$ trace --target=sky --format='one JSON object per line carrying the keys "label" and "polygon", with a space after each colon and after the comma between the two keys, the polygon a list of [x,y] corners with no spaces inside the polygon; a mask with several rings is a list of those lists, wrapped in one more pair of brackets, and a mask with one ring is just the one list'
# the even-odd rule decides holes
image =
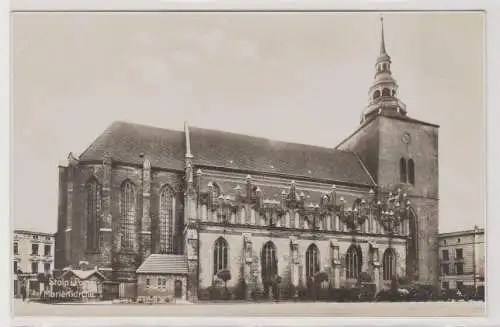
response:
{"label": "sky", "polygon": [[[194,126],[265,137],[279,140],[333,147],[358,127],[361,112],[368,103],[368,90],[375,72],[374,67],[380,45],[380,13],[289,12],[245,13],[136,13],[12,13],[12,117],[13,203],[11,214],[14,228],[55,233],[57,225],[58,165],[65,164],[69,152],[80,153],[114,121],[121,120],[182,131],[184,120]],[[392,72],[399,85],[399,98],[406,103],[409,116],[439,125],[440,232],[448,232],[485,226],[485,140],[483,15],[478,13],[442,13],[384,13],[386,49],[392,58]]]}

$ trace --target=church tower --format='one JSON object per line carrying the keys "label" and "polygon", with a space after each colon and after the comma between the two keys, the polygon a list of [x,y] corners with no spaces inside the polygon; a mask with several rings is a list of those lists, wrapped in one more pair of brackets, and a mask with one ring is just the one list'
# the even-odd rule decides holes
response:
{"label": "church tower", "polygon": [[375,64],[375,74],[373,82],[368,92],[368,104],[361,116],[361,123],[357,130],[338,145],[337,149],[350,150],[357,154],[381,190],[391,193],[400,188],[409,195],[412,205],[412,216],[410,222],[410,235],[408,242],[406,268],[407,276],[419,281],[439,286],[438,235],[438,209],[439,205],[438,190],[438,130],[439,126],[408,117],[406,106],[399,98],[398,85],[392,74],[392,61],[386,49],[383,21],[381,18],[381,37],[380,52]]}

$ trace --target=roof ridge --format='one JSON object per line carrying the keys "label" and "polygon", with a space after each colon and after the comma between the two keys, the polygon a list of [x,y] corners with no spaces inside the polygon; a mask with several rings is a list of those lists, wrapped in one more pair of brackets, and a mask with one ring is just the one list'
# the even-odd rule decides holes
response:
{"label": "roof ridge", "polygon": [[281,139],[274,139],[267,137],[263,136],[259,136],[241,133],[239,133],[208,128],[204,128],[191,125],[188,127],[192,130],[198,130],[202,131],[213,132],[221,134],[225,134],[237,136],[243,136],[272,142],[277,143],[312,147],[321,149],[325,149],[343,152],[348,152],[342,149],[336,149],[333,147],[323,146],[307,143],[302,143],[293,141],[289,141]]}

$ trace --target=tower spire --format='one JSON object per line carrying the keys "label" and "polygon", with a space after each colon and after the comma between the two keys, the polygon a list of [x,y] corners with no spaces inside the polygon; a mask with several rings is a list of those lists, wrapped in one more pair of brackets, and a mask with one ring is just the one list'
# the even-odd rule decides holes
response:
{"label": "tower spire", "polygon": [[388,55],[387,54],[385,45],[384,30],[384,26],[383,17],[381,14],[380,18],[381,32],[381,36],[380,53],[380,57]]}
{"label": "tower spire", "polygon": [[387,52],[385,40],[384,25],[384,21],[383,16],[380,16],[380,32],[381,36],[380,43],[380,52],[375,65],[375,69],[376,71],[372,85],[369,90],[369,103],[367,107],[364,111],[361,118],[361,122],[363,122],[369,118],[379,115],[392,116],[406,116],[406,106],[397,98],[398,86],[392,75],[391,66],[392,62],[390,57]]}

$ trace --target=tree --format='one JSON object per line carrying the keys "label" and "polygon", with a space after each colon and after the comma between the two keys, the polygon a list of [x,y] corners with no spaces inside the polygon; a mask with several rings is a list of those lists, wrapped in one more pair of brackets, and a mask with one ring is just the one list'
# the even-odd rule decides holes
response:
{"label": "tree", "polygon": [[328,280],[328,274],[325,272],[324,271],[317,273],[315,276],[315,280],[317,284],[321,285],[323,282]]}
{"label": "tree", "polygon": [[391,291],[396,292],[398,291],[399,287],[399,280],[397,276],[393,276],[393,278],[391,280]]}
{"label": "tree", "polygon": [[358,283],[359,285],[368,284],[373,282],[373,279],[371,275],[367,272],[361,272],[358,277]]}
{"label": "tree", "polygon": [[222,270],[217,273],[217,277],[224,282],[226,295],[228,294],[227,283],[230,279],[231,281],[231,274],[229,270],[225,269],[223,270]]}
{"label": "tree", "polygon": [[406,277],[407,276],[402,276],[398,278],[398,281],[399,285],[404,286],[408,286],[412,283],[411,282],[410,278]]}

